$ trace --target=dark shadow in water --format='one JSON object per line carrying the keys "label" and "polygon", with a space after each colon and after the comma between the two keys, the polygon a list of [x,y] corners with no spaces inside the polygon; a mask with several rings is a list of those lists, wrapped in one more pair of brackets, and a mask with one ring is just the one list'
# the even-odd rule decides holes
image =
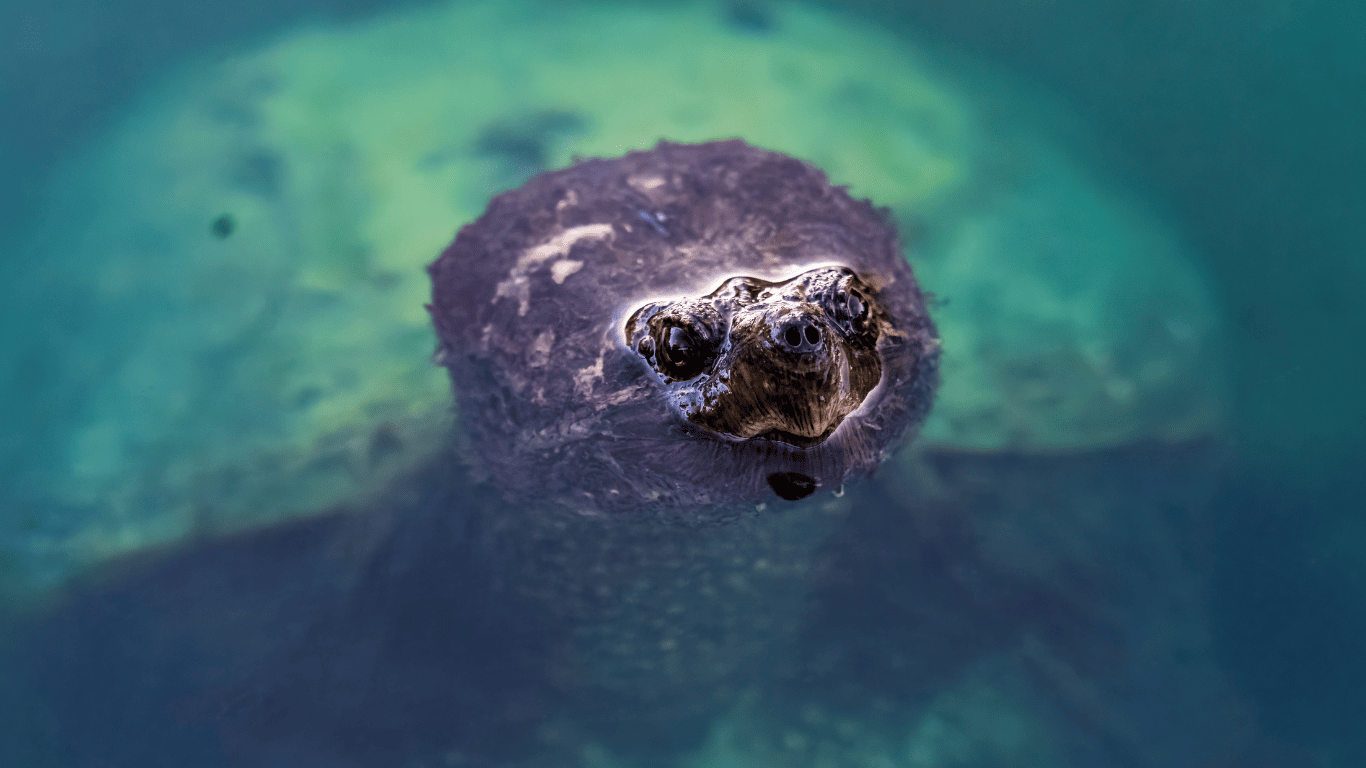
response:
{"label": "dark shadow in water", "polygon": [[556,635],[510,597],[494,597],[468,512],[479,498],[457,493],[435,465],[403,487],[399,498],[363,516],[338,513],[165,556],[145,555],[100,578],[106,583],[82,591],[61,611],[28,631],[34,686],[50,699],[55,738],[84,766],[290,766],[294,768],[393,765],[422,745],[457,743],[470,750],[490,750],[514,744],[545,704],[546,690],[537,671],[525,665],[543,658]]}
{"label": "dark shadow in water", "polygon": [[1066,752],[1075,766],[1140,766],[1214,764],[1249,754],[1248,716],[1211,661],[1202,584],[1209,547],[1200,533],[1208,524],[1208,503],[1221,475],[1222,449],[1203,443],[1175,447],[1154,445],[1067,456],[1029,457],[995,454],[931,454],[922,497],[904,502],[892,497],[859,506],[834,547],[832,577],[821,587],[812,640],[796,650],[788,677],[779,680],[780,700],[800,703],[818,696],[834,700],[835,711],[858,712],[871,723],[930,701],[973,666],[996,659],[1029,681],[1040,718],[1053,720],[1072,735]]}
{"label": "dark shadow in water", "polygon": [[[51,700],[50,729],[83,766],[387,766],[422,755],[457,755],[469,765],[559,765],[593,739],[613,743],[639,765],[658,764],[701,739],[667,746],[652,738],[677,731],[669,722],[651,724],[647,710],[626,734],[598,722],[598,731],[544,741],[545,723],[591,722],[594,716],[576,710],[575,692],[549,683],[546,673],[574,642],[535,610],[496,590],[500,570],[479,544],[478,510],[497,510],[487,492],[454,487],[448,457],[396,487],[389,500],[366,513],[340,513],[174,553],[129,561],[26,630],[28,679]],[[810,711],[835,713],[898,741],[936,697],[983,663],[1005,672],[1064,737],[1068,764],[1078,768],[1176,765],[1253,766],[1265,747],[1251,734],[1247,709],[1225,684],[1211,656],[1203,574],[1209,565],[1208,505],[1221,475],[1222,449],[1201,445],[1148,446],[1063,457],[931,453],[916,478],[890,478],[852,488],[854,511],[830,542],[801,635],[779,653],[753,713],[739,724],[760,753],[768,743],[780,758],[795,729],[812,743],[849,741],[830,720],[814,723]]]}
{"label": "dark shadow in water", "polygon": [[[1366,655],[1361,651],[1366,633],[1366,605],[1362,601],[1362,586],[1366,581],[1366,564],[1359,555],[1359,544],[1305,531],[1304,520],[1330,520],[1348,510],[1360,511],[1366,493],[1358,469],[1323,488],[1306,488],[1242,468],[1219,498],[1219,558],[1215,586],[1222,599],[1215,603],[1214,624],[1226,654],[1246,687],[1259,700],[1264,730],[1285,741],[1326,743],[1341,756],[1341,765],[1356,765],[1353,756],[1366,754],[1366,735],[1362,729],[1362,716],[1366,711]],[[1360,537],[1360,524],[1345,528]]]}

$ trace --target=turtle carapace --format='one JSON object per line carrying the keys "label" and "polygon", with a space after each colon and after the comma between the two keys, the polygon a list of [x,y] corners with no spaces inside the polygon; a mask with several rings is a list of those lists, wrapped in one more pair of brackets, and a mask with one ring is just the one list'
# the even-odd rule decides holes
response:
{"label": "turtle carapace", "polygon": [[661,143],[654,149],[544,173],[493,200],[482,218],[464,228],[430,269],[435,287],[431,312],[440,338],[439,359],[450,369],[471,457],[512,497],[550,501],[582,511],[698,508],[777,497],[795,499],[868,473],[926,416],[937,381],[938,343],[924,300],[884,213],[829,184],[823,173],[804,162],[733,140],[693,145]]}

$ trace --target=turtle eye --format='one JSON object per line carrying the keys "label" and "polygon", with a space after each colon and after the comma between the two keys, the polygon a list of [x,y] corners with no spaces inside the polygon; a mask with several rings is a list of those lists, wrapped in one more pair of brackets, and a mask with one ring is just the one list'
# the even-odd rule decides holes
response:
{"label": "turtle eye", "polygon": [[846,308],[852,324],[855,330],[861,330],[864,322],[867,318],[867,306],[856,292],[849,292],[847,299]]}
{"label": "turtle eye", "polygon": [[831,297],[829,306],[832,317],[843,329],[847,333],[862,333],[865,329],[866,322],[868,317],[868,306],[863,299],[857,292],[846,290],[840,290]]}
{"label": "turtle eye", "polygon": [[654,362],[655,348],[655,344],[653,338],[649,336],[645,336],[639,340],[637,347],[638,353],[644,358],[652,363]]}
{"label": "turtle eye", "polygon": [[657,346],[659,368],[662,373],[675,380],[691,379],[701,373],[713,362],[714,354],[711,344],[694,329],[684,326],[673,325],[662,328],[660,342]]}

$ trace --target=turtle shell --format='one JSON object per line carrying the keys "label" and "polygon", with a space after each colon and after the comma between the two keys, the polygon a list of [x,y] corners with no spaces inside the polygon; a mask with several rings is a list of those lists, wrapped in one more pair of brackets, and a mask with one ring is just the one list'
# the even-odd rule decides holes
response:
{"label": "turtle shell", "polygon": [[476,462],[513,498],[547,500],[585,512],[694,507],[773,498],[795,499],[870,472],[926,417],[937,382],[938,340],[920,291],[886,214],[829,183],[822,171],[796,159],[733,140],[690,145],[662,142],[654,149],[547,172],[493,199],[483,217],[465,227],[429,269],[434,287],[431,312],[440,341],[438,359],[453,376],[462,428]]}

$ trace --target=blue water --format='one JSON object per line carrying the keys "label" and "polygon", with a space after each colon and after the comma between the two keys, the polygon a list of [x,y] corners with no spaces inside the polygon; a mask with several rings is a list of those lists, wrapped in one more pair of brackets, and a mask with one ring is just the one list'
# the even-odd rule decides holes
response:
{"label": "blue water", "polygon": [[[934,657],[949,666],[989,656],[990,639],[1030,623],[1089,687],[1089,693],[1056,693],[1049,715],[1077,730],[1068,758],[1076,765],[1352,766],[1366,764],[1366,654],[1366,536],[1359,465],[1366,452],[1366,403],[1363,399],[1366,255],[1366,100],[1366,7],[1357,2],[990,0],[910,4],[865,0],[841,8],[1055,94],[1089,126],[1083,152],[1090,163],[1161,210],[1192,243],[1228,320],[1233,379],[1228,433],[1193,454],[1150,456],[1141,445],[1060,464],[949,462],[944,478],[977,471],[994,488],[1034,488],[1020,475],[1056,479],[1061,511],[1108,493],[1163,521],[1160,532],[1140,523],[1087,534],[1116,553],[1116,573],[1069,573],[1067,590],[1038,593],[965,556],[972,545],[875,515],[881,489],[869,488],[836,550],[836,577],[819,587],[806,634],[767,675],[774,722],[807,722],[803,702],[816,701],[877,731],[887,712],[914,712],[948,684],[943,678],[897,676],[905,656]],[[485,753],[536,764],[525,745],[560,701],[525,663],[560,638],[483,590],[501,576],[474,551],[461,554],[479,588],[450,594],[430,564],[444,557],[406,528],[384,545],[385,573],[356,586],[325,566],[326,519],[260,542],[227,542],[190,561],[139,561],[69,593],[56,590],[37,605],[0,606],[0,651],[12,682],[0,688],[0,763],[7,765],[219,765],[222,723],[244,765],[437,765],[433,743],[473,765]],[[207,6],[139,0],[116,4],[51,0],[0,11],[0,279],[61,272],[60,253],[35,266],[18,246],[41,224],[44,187],[59,163],[102,132],[129,101],[185,60],[307,23],[363,20],[390,3],[228,0]],[[82,510],[45,508],[32,477],[55,446],[44,444],[42,425],[76,403],[79,383],[43,363],[80,301],[47,279],[45,292],[10,296],[0,311],[0,392],[27,392],[33,407],[6,413],[0,429],[0,530],[15,538],[77,526]],[[167,616],[208,623],[222,618],[202,606],[240,603],[250,643],[209,649]],[[642,747],[604,727],[637,765],[697,746],[697,734],[682,726]],[[1213,634],[1208,657],[1185,658],[1167,646],[1193,626]],[[232,689],[212,712],[170,710],[202,685]],[[746,3],[728,11],[743,34],[764,34],[762,5]],[[1147,677],[1110,676],[1116,647],[1150,664]],[[449,491],[425,476],[413,480],[415,508],[428,508]],[[917,542],[900,556],[849,558],[886,539]],[[3,547],[0,582],[36,566]],[[470,615],[479,630],[463,634],[432,615]],[[318,690],[328,705],[281,696],[280,690]],[[375,632],[393,639],[382,654],[363,654]],[[1065,546],[1061,536],[1036,544],[1048,552]],[[450,643],[463,643],[461,663],[451,662]],[[983,490],[978,510],[1000,499]]]}

